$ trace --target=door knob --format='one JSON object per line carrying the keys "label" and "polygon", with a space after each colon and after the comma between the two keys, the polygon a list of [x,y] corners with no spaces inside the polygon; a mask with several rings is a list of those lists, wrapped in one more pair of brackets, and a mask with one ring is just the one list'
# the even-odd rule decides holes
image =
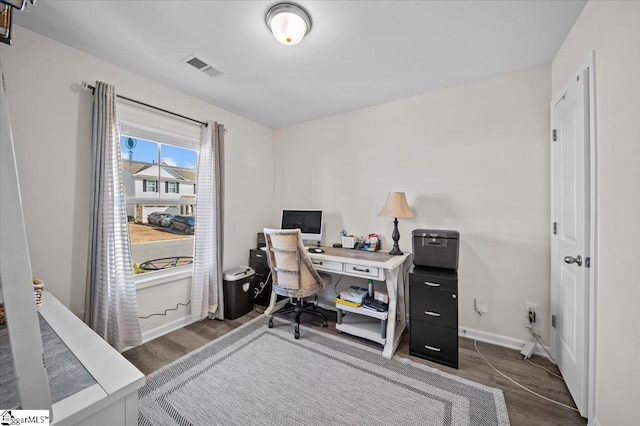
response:
{"label": "door knob", "polygon": [[568,256],[564,257],[564,262],[568,264],[572,264],[575,263],[579,266],[582,266],[582,258],[579,254],[577,257]]}

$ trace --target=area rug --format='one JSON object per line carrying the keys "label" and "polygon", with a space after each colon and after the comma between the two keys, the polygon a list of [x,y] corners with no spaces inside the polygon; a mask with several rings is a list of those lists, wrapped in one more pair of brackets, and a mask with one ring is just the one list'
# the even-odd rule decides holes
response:
{"label": "area rug", "polygon": [[509,421],[502,391],[451,375],[403,358],[384,359],[379,351],[301,326],[301,338],[295,341],[291,324],[277,321],[275,328],[269,329],[265,317],[259,318],[212,342],[147,377],[146,385],[139,391],[139,426],[178,425],[357,425],[508,425]]}

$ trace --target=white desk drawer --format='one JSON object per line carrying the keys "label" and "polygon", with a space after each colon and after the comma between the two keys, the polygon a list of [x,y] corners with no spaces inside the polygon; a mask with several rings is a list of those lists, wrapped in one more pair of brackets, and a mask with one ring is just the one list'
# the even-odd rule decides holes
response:
{"label": "white desk drawer", "polygon": [[343,265],[341,262],[331,261],[316,259],[311,259],[312,262],[315,268],[319,270],[333,271],[338,272],[343,272]]}
{"label": "white desk drawer", "polygon": [[375,267],[366,266],[353,264],[344,264],[345,272],[356,275],[367,277],[378,277],[379,273],[379,268]]}

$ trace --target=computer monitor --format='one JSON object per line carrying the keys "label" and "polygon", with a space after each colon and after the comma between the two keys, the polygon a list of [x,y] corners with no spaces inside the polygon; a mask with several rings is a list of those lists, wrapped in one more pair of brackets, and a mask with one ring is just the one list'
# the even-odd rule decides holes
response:
{"label": "computer monitor", "polygon": [[282,217],[281,229],[300,229],[302,233],[302,239],[306,241],[314,241],[318,243],[320,242],[322,237],[323,215],[321,210],[283,210]]}

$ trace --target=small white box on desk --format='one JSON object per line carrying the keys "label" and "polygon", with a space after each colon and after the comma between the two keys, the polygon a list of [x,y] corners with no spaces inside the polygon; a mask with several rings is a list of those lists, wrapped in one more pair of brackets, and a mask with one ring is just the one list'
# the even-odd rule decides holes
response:
{"label": "small white box on desk", "polygon": [[342,244],[343,248],[353,248],[355,245],[355,237],[344,237],[343,235],[342,240]]}
{"label": "small white box on desk", "polygon": [[374,294],[374,299],[380,301],[384,303],[389,303],[389,297],[387,291],[381,290],[376,290]]}

